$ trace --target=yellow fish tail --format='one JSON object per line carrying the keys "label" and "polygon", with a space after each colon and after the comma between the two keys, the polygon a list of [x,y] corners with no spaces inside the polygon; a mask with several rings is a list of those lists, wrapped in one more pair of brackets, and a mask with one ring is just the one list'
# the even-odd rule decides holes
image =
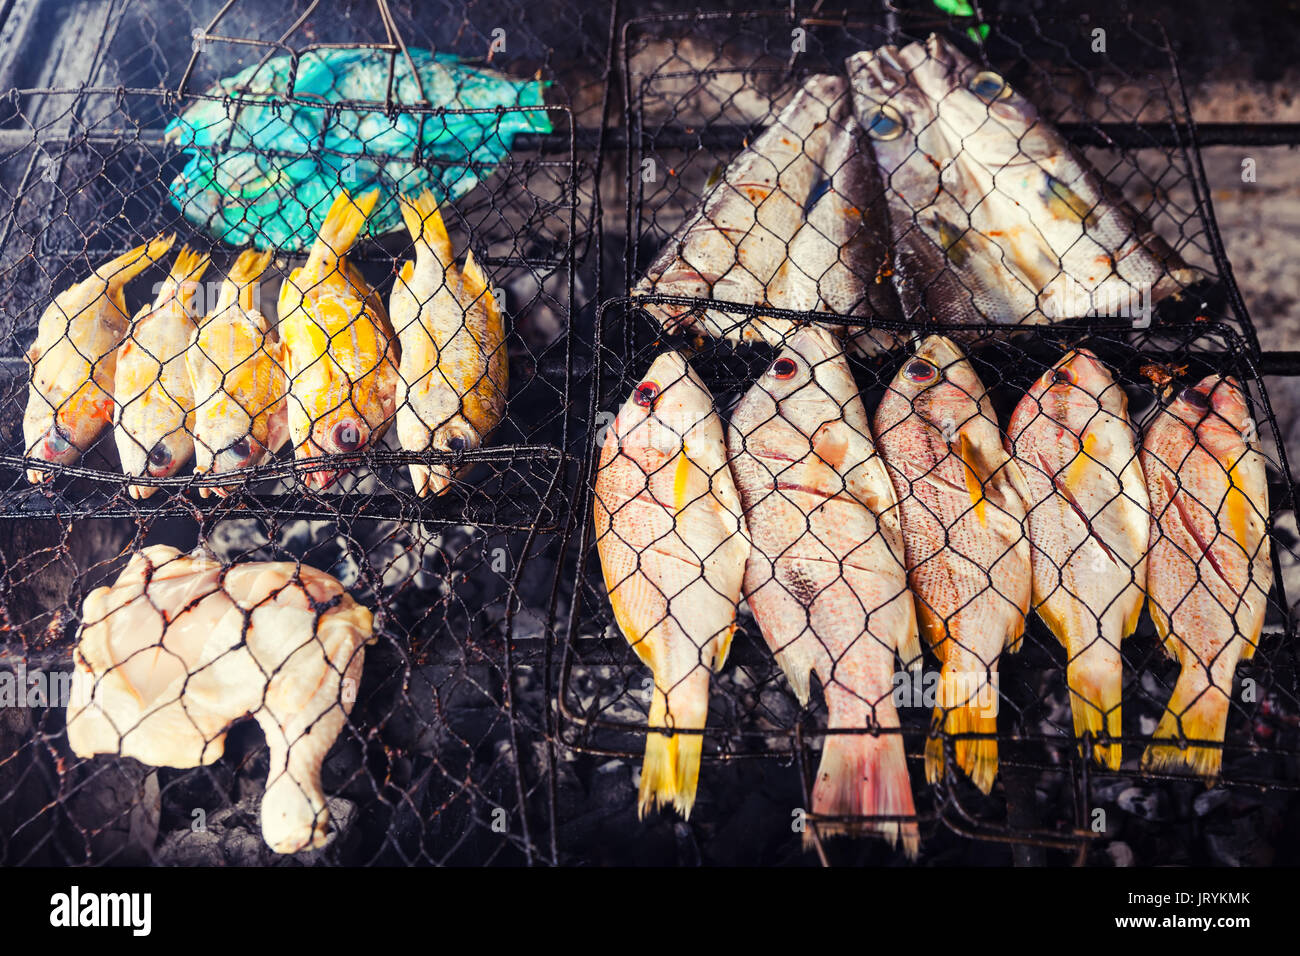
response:
{"label": "yellow fish tail", "polygon": [[111,289],[120,288],[149,266],[160,260],[169,251],[175,240],[175,233],[164,236],[161,235],[99,266],[94,272],[98,277],[109,283]]}
{"label": "yellow fish tail", "polygon": [[1093,673],[1084,660],[1076,659],[1067,667],[1067,681],[1070,691],[1074,730],[1077,738],[1082,739],[1085,733],[1113,738],[1114,742],[1105,744],[1094,744],[1092,755],[1099,765],[1118,771],[1122,757],[1122,747],[1118,740],[1122,733],[1121,716],[1121,697],[1122,683],[1121,674]]}
{"label": "yellow fish tail", "polygon": [[[647,735],[639,793],[638,812],[641,817],[658,805],[673,806],[684,819],[689,817],[696,797],[703,744],[702,734],[678,733],[670,735],[653,732]],[[656,682],[649,717],[650,726],[702,729],[707,717],[709,671],[701,667],[674,687],[671,710],[666,696]]]}
{"label": "yellow fish tail", "polygon": [[450,239],[439,210],[437,202],[431,191],[426,188],[415,198],[399,195],[398,199],[404,221],[412,237],[417,243],[423,242],[431,248],[440,262],[446,267],[452,264],[454,255]]}
{"label": "yellow fish tail", "polygon": [[[997,774],[998,760],[998,747],[996,739],[998,702],[993,685],[985,681],[973,694],[965,675],[945,669],[940,676],[939,699],[940,703],[935,712],[936,723],[948,734],[985,734],[989,737],[959,737],[955,741],[956,762],[978,788],[986,794],[990,792]],[[930,782],[937,782],[942,778],[945,765],[944,742],[941,737],[933,737],[927,741],[925,756],[926,774]]]}
{"label": "yellow fish tail", "polygon": [[304,271],[310,274],[313,267],[333,267],[352,248],[375,206],[379,196],[379,190],[375,189],[355,200],[345,188],[334,200],[319,231]]}
{"label": "yellow fish tail", "polygon": [[1211,782],[1218,777],[1222,762],[1222,751],[1219,747],[1191,744],[1180,746],[1178,739],[1222,742],[1225,734],[1229,701],[1223,692],[1207,686],[1199,675],[1187,682],[1183,675],[1193,668],[1184,664],[1184,672],[1179,678],[1165,712],[1142,759],[1142,769],[1148,770],[1198,775]]}
{"label": "yellow fish tail", "polygon": [[235,287],[240,309],[245,313],[254,311],[256,304],[255,285],[269,265],[274,253],[270,250],[261,253],[255,249],[248,249],[242,252],[231,267],[227,276],[227,282]]}

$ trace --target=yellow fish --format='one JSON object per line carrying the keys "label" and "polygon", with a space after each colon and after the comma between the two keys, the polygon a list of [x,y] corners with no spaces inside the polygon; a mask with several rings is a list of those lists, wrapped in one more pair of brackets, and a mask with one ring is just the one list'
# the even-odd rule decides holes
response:
{"label": "yellow fish", "polygon": [[[123,293],[124,285],[167,253],[174,241],[174,235],[158,237],[99,266],[92,275],[59,294],[45,310],[39,322],[36,341],[25,355],[32,371],[23,425],[27,457],[65,465],[75,463],[109,424],[113,416],[113,394],[118,348],[127,330],[128,320]],[[54,473],[31,468],[25,473],[29,482],[42,483],[52,478]]]}
{"label": "yellow fish", "polygon": [[[249,249],[240,254],[223,285],[216,306],[192,340],[185,357],[193,385],[195,404],[194,427],[196,473],[220,473],[260,464],[288,440],[286,389],[282,344],[271,331],[269,320],[256,308],[259,279],[271,261],[272,253]],[[199,494],[226,496],[226,488],[203,488]]]}
{"label": "yellow fish", "polygon": [[[296,458],[301,460],[355,452],[376,444],[390,425],[393,418],[398,377],[397,341],[378,295],[346,259],[377,200],[377,189],[354,201],[345,189],[333,202],[305,264],[292,272],[279,294],[280,336],[285,346],[285,370],[289,379],[288,422]],[[308,487],[327,488],[340,474],[338,470],[322,468],[304,476]]]}
{"label": "yellow fish", "polygon": [[[133,319],[129,333],[118,350],[114,395],[116,406],[114,417],[115,438],[125,475],[165,478],[176,473],[193,455],[193,389],[184,355],[197,327],[193,300],[199,283],[210,262],[209,257],[182,247],[166,280],[161,285],[153,303],[142,308]],[[127,489],[133,498],[144,499],[156,492],[156,487],[132,485]]]}
{"label": "yellow fish", "polygon": [[[390,309],[402,345],[401,378],[398,387],[397,429],[402,448],[411,451],[436,450],[453,454],[478,448],[504,415],[508,383],[508,363],[503,315],[472,252],[467,254],[463,270],[456,268],[452,246],[433,195],[427,190],[414,200],[399,196],[402,213],[415,244],[415,259],[404,264],[390,299]],[[411,479],[418,495],[442,494],[456,476],[449,464],[410,464]]]}

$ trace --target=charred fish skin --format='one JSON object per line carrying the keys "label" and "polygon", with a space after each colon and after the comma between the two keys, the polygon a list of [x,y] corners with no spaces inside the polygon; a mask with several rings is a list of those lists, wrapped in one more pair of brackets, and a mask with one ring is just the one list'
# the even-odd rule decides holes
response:
{"label": "charred fish skin", "polygon": [[[125,285],[151,265],[160,261],[174,243],[175,234],[158,237],[98,266],[91,275],[58,294],[40,316],[36,340],[24,355],[31,374],[22,424],[26,457],[65,466],[76,462],[111,424],[115,414],[114,394],[118,349],[130,326],[123,292]],[[24,473],[29,483],[40,484],[53,479],[53,472],[32,468]]]}
{"label": "charred fish skin", "polygon": [[[810,76],[772,123],[733,160],[693,214],[669,240],[633,290],[634,296],[663,295],[718,299],[745,305],[762,305],[767,301],[768,287],[788,253],[789,246],[803,222],[810,192],[823,175],[826,150],[848,111],[848,99],[843,78],[827,75]],[[763,339],[776,345],[780,338],[773,329],[750,325],[741,314],[712,309],[694,317],[689,306],[650,303],[643,306],[668,332],[685,331],[733,341]]]}
{"label": "charred fish skin", "polygon": [[1269,506],[1265,466],[1244,393],[1234,378],[1212,374],[1182,390],[1152,419],[1144,435],[1141,456],[1151,501],[1153,519],[1148,574],[1149,609],[1164,648],[1182,667],[1166,710],[1142,759],[1144,768],[1200,775],[1212,782],[1220,772],[1234,674],[1238,661],[1250,659],[1258,647],[1273,578],[1267,529]]}
{"label": "charred fish skin", "polygon": [[[641,816],[658,805],[671,806],[688,818],[696,797],[711,674],[722,667],[730,647],[750,544],[738,496],[728,466],[723,427],[708,389],[679,353],[669,350],[658,357],[622,407],[602,446],[594,484],[594,521],[597,549],[612,610],[624,637],[653,674],[653,688],[639,798]],[[688,732],[668,734],[652,731],[669,728]]]}
{"label": "charred fish skin", "polygon": [[[899,730],[900,724],[892,696],[897,654],[911,667],[921,664],[915,609],[907,584],[895,489],[871,440],[869,422],[839,339],[824,326],[801,327],[733,412],[729,432],[731,466],[754,543],[745,575],[745,597],[765,639],[802,704],[809,701],[811,673],[818,675],[828,704],[830,730]],[[813,814],[826,817],[912,817],[915,811],[902,737],[896,733],[827,734],[814,787]],[[915,859],[920,838],[914,822],[887,821],[820,823],[823,835],[876,833],[896,844],[901,837],[906,854]]]}
{"label": "charred fish skin", "polygon": [[1121,705],[1123,669],[1119,643],[1135,631],[1145,597],[1150,504],[1124,391],[1092,351],[1082,348],[1070,350],[1034,383],[1012,413],[1006,444],[1022,470],[1030,493],[1028,519],[1035,609],[1067,651],[1067,677],[1076,737],[1104,735],[1115,742],[1094,746],[1092,756],[1102,765],[1118,770],[1122,759]]}
{"label": "charred fish skin", "polygon": [[846,61],[856,119],[869,139],[886,191],[893,259],[893,277],[905,319],[953,324],[992,322],[1010,325],[1033,320],[1036,310],[1035,291],[1004,265],[1002,252],[989,236],[973,227],[972,220],[983,198],[966,179],[955,174],[958,149],[940,132],[936,106],[917,82],[917,72],[927,69],[923,45],[912,44],[901,49],[890,45],[856,54]]}
{"label": "charred fish skin", "polygon": [[[920,629],[942,664],[935,729],[959,736],[955,744],[957,764],[984,793],[990,792],[997,772],[998,663],[1002,650],[1018,650],[1031,598],[1032,580],[1029,542],[1024,532],[1029,492],[1019,467],[1006,452],[991,401],[970,362],[950,339],[932,334],[905,361],[876,410],[873,432],[899,497],[909,582],[916,601]],[[927,776],[933,783],[943,777],[945,760],[942,737],[934,736],[925,749]]]}
{"label": "charred fish skin", "polygon": [[1065,140],[1028,99],[1012,88],[1001,76],[973,62],[947,40],[933,33],[924,44],[924,63],[914,71],[916,81],[935,104],[938,128],[956,150],[961,179],[969,180],[986,199],[973,208],[972,226],[992,238],[1002,251],[1007,264],[1037,292],[1039,310],[1047,321],[1087,315],[1129,315],[1204,278],[1198,270],[1189,267],[1133,208]]}

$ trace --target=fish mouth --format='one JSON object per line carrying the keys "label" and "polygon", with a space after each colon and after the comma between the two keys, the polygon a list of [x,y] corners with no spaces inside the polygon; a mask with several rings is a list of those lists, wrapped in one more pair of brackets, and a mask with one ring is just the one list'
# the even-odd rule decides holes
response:
{"label": "fish mouth", "polygon": [[416,495],[420,497],[437,497],[442,495],[450,488],[452,481],[451,476],[443,469],[427,465],[411,464],[409,467],[412,481]]}
{"label": "fish mouth", "polygon": [[130,497],[135,500],[144,500],[155,494],[159,489],[155,486],[129,485],[127,490]]}

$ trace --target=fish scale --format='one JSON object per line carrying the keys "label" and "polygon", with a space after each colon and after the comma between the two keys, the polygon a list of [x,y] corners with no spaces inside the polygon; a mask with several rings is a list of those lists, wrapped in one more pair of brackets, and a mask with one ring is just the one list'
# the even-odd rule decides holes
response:
{"label": "fish scale", "polygon": [[[907,586],[897,500],[887,472],[872,443],[867,415],[837,335],[823,326],[799,328],[734,410],[728,435],[731,464],[754,544],[745,573],[745,596],[769,648],[773,651],[802,705],[809,703],[811,674],[817,674],[826,697],[830,730],[900,729],[893,698],[897,655],[910,667],[920,664],[915,608]],[[826,817],[913,817],[915,811],[901,734],[838,733],[826,737],[814,787],[812,813]],[[823,835],[875,833],[903,846],[909,857],[918,854],[919,836],[914,822],[868,820],[861,823],[829,821],[818,826]]]}

